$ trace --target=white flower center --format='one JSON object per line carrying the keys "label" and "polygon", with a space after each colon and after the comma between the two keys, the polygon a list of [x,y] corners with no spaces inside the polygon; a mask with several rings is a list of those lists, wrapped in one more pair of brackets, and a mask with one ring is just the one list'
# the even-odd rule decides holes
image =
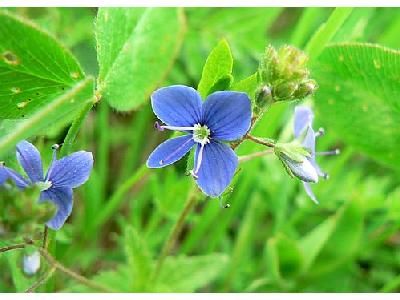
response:
{"label": "white flower center", "polygon": [[46,181],[38,182],[37,181],[36,186],[38,186],[41,192],[48,190],[52,186],[52,182],[47,180]]}
{"label": "white flower center", "polygon": [[204,145],[210,142],[210,138],[209,140],[210,134],[210,129],[205,125],[196,124],[194,125],[193,134],[193,139],[194,141],[203,145]]}

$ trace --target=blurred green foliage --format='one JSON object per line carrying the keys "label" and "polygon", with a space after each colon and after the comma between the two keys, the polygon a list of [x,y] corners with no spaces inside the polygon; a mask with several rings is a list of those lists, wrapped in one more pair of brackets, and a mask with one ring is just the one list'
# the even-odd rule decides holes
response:
{"label": "blurred green foliage", "polygon": [[[0,87],[0,157],[13,165],[14,144],[23,138],[32,138],[42,150],[64,141],[69,124],[86,105],[98,100],[94,95],[94,77],[98,76],[98,85],[107,91],[87,117],[72,148],[94,151],[96,165],[89,181],[75,193],[74,211],[68,223],[55,236],[57,244],[51,251],[59,261],[95,281],[118,291],[224,292],[357,292],[400,291],[400,202],[398,145],[400,56],[398,35],[400,10],[391,8],[362,8],[333,10],[328,8],[203,8],[142,10],[115,10],[114,26],[105,26],[106,10],[57,8],[19,8],[6,10],[25,19],[16,19],[3,9],[0,13],[0,78],[2,83]],[[192,185],[185,175],[186,165],[184,160],[163,170],[149,170],[142,166],[155,146],[168,136],[153,129],[154,118],[147,97],[158,86],[181,84],[197,87],[206,61],[217,61],[204,69],[210,74],[218,61],[218,52],[231,48],[234,63],[222,62],[225,68],[199,85],[204,96],[215,86],[254,93],[258,63],[267,44],[277,47],[290,43],[311,54],[311,75],[320,86],[314,98],[306,100],[316,106],[316,127],[323,126],[328,134],[318,140],[318,151],[340,147],[342,155],[332,158],[320,158],[319,163],[330,175],[330,179],[313,186],[320,203],[316,205],[307,197],[299,181],[288,176],[276,157],[268,156],[241,164],[234,188],[223,197],[232,207],[222,210],[216,199],[201,198],[187,219],[184,229],[155,283],[151,276],[162,247],[183,208]],[[282,102],[273,105],[256,125],[254,134],[285,142],[291,139],[293,103]],[[0,253],[0,291],[24,291],[41,275],[26,278],[21,271],[21,252]],[[40,89],[46,97],[36,98],[26,106],[26,115],[16,106],[22,99],[9,97],[17,82],[30,75],[23,88]],[[50,283],[37,290],[42,291],[94,291],[57,272]],[[260,150],[260,146],[245,142],[236,150],[241,156]],[[12,53],[21,59],[19,76],[6,60],[14,60]],[[0,247],[8,244],[4,238],[0,226]],[[99,45],[111,48],[105,52],[95,50]],[[53,67],[60,55],[65,64]],[[118,51],[128,40],[127,53]],[[109,103],[113,108],[133,111],[121,113],[110,108]],[[16,49],[15,37],[24,43]],[[121,65],[110,74],[108,70],[117,64]],[[378,43],[373,46],[353,43]],[[45,49],[53,56],[46,59]],[[3,24],[14,25],[8,31]],[[82,71],[75,61],[74,55],[81,64]],[[59,84],[69,88],[57,90]],[[106,77],[113,83],[108,88]],[[71,77],[72,68],[78,73]],[[215,56],[206,60],[210,52]],[[38,58],[26,64],[33,56]]]}

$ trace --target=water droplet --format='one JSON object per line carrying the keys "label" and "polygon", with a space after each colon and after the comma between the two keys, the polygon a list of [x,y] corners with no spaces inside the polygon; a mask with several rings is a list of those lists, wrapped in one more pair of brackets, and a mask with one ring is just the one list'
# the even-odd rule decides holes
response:
{"label": "water droplet", "polygon": [[72,104],[76,101],[75,100],[74,98],[70,100],[71,105]]}
{"label": "water droplet", "polygon": [[71,72],[70,74],[71,78],[76,79],[78,79],[80,76],[81,75],[77,72]]}
{"label": "water droplet", "polygon": [[17,107],[18,109],[22,109],[26,107],[29,102],[30,101],[25,101],[17,103]]}
{"label": "water droplet", "polygon": [[380,69],[381,68],[381,64],[379,60],[373,59],[373,62],[376,69]]}
{"label": "water droplet", "polygon": [[342,88],[338,85],[337,86],[336,84],[335,89],[338,93],[341,89]]}
{"label": "water droplet", "polygon": [[17,94],[21,93],[21,89],[18,87],[12,87],[11,90],[12,93]]}
{"label": "water droplet", "polygon": [[10,51],[5,51],[2,55],[3,60],[8,64],[12,65],[16,65],[20,64],[20,60],[19,59],[15,54]]}

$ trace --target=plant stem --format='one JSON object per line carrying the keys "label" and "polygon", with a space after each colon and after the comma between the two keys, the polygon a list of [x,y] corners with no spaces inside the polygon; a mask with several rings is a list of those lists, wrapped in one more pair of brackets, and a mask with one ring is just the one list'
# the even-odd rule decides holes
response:
{"label": "plant stem", "polygon": [[165,242],[158,260],[152,277],[153,281],[155,281],[159,275],[166,257],[170,254],[171,251],[183,228],[186,219],[189,214],[194,206],[196,202],[197,197],[196,192],[196,187],[192,186],[190,189],[185,205],[177,221],[174,225],[168,238]]}
{"label": "plant stem", "polygon": [[40,277],[32,286],[25,290],[25,293],[30,293],[34,292],[37,288],[46,283],[47,281],[53,274],[56,270],[56,269],[54,266],[51,268]]}
{"label": "plant stem", "polygon": [[47,250],[48,246],[48,229],[47,225],[44,226],[43,239],[42,244],[42,248]]}
{"label": "plant stem", "polygon": [[79,131],[85,120],[89,112],[93,106],[93,102],[88,102],[85,106],[81,111],[77,118],[75,119],[70,127],[66,136],[65,136],[63,144],[61,148],[60,155],[64,156],[70,153],[73,144]]}
{"label": "plant stem", "polygon": [[275,147],[275,143],[272,140],[268,139],[261,138],[255,137],[249,134],[248,133],[245,137],[245,139],[247,139],[259,144],[269,147]]}
{"label": "plant stem", "polygon": [[91,288],[96,289],[103,292],[114,292],[114,291],[102,285],[92,281],[81,275],[70,269],[66,267],[60,263],[54,258],[45,250],[43,248],[39,248],[39,251],[42,257],[46,259],[46,260],[52,267],[60,271],[79,282]]}
{"label": "plant stem", "polygon": [[261,157],[266,155],[274,153],[272,152],[274,151],[270,149],[262,151],[258,152],[257,152],[247,155],[243,156],[239,156],[239,162],[245,162],[251,160],[255,158]]}
{"label": "plant stem", "polygon": [[0,253],[2,253],[13,250],[17,249],[21,249],[26,248],[24,247],[28,244],[24,243],[20,243],[22,244],[17,244],[13,245],[0,248]]}

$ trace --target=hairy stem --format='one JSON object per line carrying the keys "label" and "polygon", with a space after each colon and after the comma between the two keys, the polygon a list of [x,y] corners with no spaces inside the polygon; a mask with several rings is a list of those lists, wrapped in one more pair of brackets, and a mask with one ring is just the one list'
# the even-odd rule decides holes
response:
{"label": "hairy stem", "polygon": [[56,269],[79,282],[91,288],[104,292],[115,292],[109,288],[90,280],[85,277],[66,267],[60,263],[54,258],[45,250],[42,248],[40,248],[39,251],[41,255],[51,266],[51,267]]}
{"label": "hairy stem", "polygon": [[167,240],[165,242],[158,260],[152,277],[154,279],[151,281],[155,281],[160,273],[165,260],[170,253],[183,228],[186,219],[189,214],[194,206],[197,198],[196,193],[196,187],[192,186],[190,190],[184,207],[178,219],[174,225]]}
{"label": "hairy stem", "polygon": [[275,143],[272,140],[268,139],[261,138],[255,137],[249,134],[248,133],[245,137],[245,139],[247,139],[259,144],[269,147],[275,147]]}
{"label": "hairy stem", "polygon": [[0,253],[2,253],[13,250],[17,249],[21,249],[26,248],[24,247],[28,244],[24,243],[20,243],[22,244],[17,244],[4,247],[0,248]]}
{"label": "hairy stem", "polygon": [[55,267],[51,267],[48,271],[43,274],[42,275],[34,284],[27,289],[26,288],[25,293],[31,293],[33,292],[42,285],[46,283],[47,281],[53,274],[56,270],[56,268]]}
{"label": "hairy stem", "polygon": [[247,155],[243,156],[239,156],[239,163],[249,161],[255,158],[261,157],[266,155],[274,153],[272,152],[274,151],[270,149],[262,151],[258,152],[257,152]]}

